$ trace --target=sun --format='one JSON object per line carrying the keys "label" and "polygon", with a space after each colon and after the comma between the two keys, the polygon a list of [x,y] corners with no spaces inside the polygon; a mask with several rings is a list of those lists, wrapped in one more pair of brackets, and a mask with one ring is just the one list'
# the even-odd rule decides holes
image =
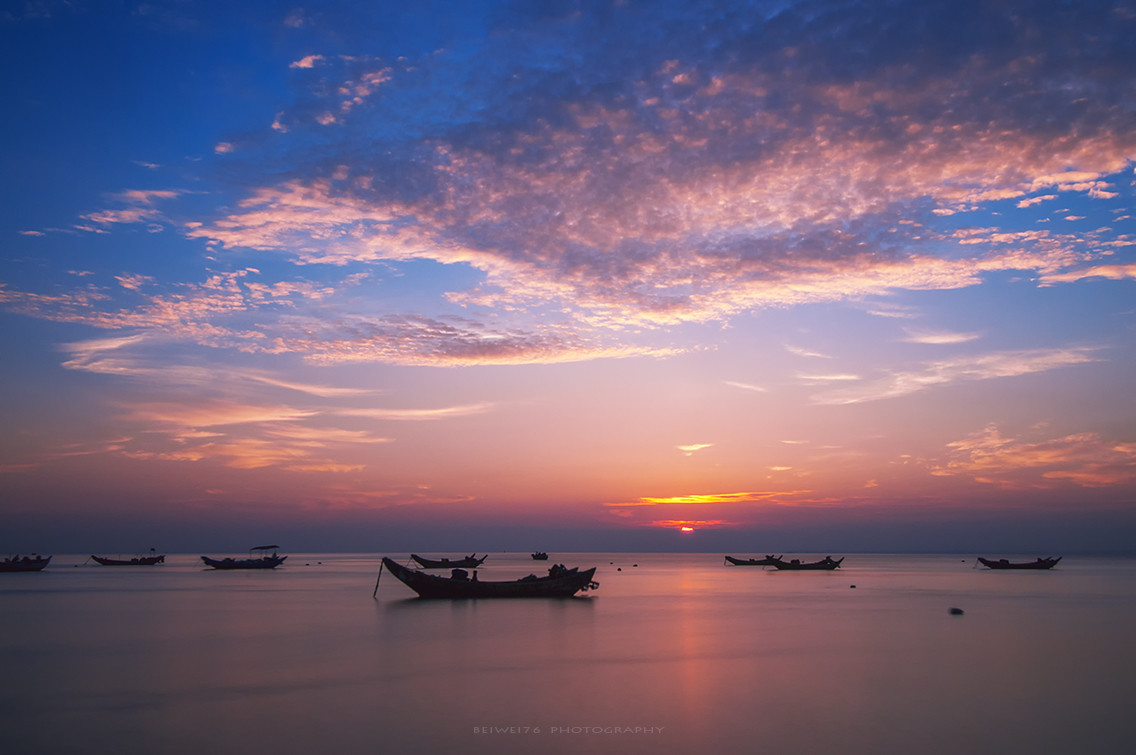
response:
{"label": "sun", "polygon": [[689,526],[684,526],[680,527],[680,532],[691,532],[695,531],[693,527]]}

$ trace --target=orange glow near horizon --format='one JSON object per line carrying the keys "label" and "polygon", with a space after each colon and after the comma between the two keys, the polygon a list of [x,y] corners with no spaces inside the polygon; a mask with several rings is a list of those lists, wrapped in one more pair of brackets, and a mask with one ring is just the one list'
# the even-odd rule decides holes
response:
{"label": "orange glow near horizon", "polygon": [[692,532],[699,528],[710,528],[727,527],[733,524],[724,520],[661,520],[649,522],[649,526],[671,529],[677,529],[682,532]]}

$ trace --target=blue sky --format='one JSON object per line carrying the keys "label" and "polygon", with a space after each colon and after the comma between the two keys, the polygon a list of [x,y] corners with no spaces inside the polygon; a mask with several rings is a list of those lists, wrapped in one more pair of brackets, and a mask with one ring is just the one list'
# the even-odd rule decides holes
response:
{"label": "blue sky", "polygon": [[1131,546],[1136,486],[1136,407],[1130,399],[1133,345],[1136,11],[1131,3],[679,3],[387,3],[227,4],[183,0],[145,3],[24,2],[2,12],[6,155],[0,219],[0,312],[6,349],[1,470],[9,550],[124,548],[134,539],[192,550],[212,533],[335,549],[449,547],[576,548],[1074,549],[1113,552]]}

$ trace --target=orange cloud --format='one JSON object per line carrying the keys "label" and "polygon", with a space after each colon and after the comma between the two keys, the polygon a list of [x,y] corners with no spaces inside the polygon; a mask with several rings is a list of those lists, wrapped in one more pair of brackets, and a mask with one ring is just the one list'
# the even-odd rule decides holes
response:
{"label": "orange cloud", "polygon": [[982,432],[948,444],[952,458],[944,465],[935,466],[932,473],[940,476],[967,475],[978,481],[1006,488],[1053,488],[1062,482],[1084,487],[1105,487],[1129,483],[1136,479],[1136,443],[1111,443],[1096,433],[1083,433],[1030,442],[1021,439],[1004,437],[996,425],[989,425]]}
{"label": "orange cloud", "polygon": [[670,497],[644,497],[633,501],[604,503],[606,507],[619,508],[670,505],[697,505],[730,504],[770,501],[778,501],[789,498],[793,498],[812,492],[805,490],[788,491],[743,492],[731,493],[705,494],[694,494]]}

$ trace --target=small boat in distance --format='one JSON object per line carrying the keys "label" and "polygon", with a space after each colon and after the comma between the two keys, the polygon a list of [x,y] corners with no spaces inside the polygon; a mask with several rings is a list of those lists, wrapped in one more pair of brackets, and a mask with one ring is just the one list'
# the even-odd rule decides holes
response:
{"label": "small boat in distance", "polygon": [[1033,562],[1011,562],[1004,558],[996,560],[987,559],[982,557],[978,557],[978,561],[985,566],[991,569],[1002,570],[1047,570],[1053,568],[1063,557],[1052,558],[1052,557],[1043,558],[1039,557]]}
{"label": "small boat in distance", "polygon": [[[272,569],[284,562],[287,556],[278,556],[276,550],[280,547],[276,545],[265,545],[251,548],[249,552],[256,551],[265,552],[263,556],[257,556],[241,559],[236,559],[229,557],[222,559],[213,559],[204,556],[200,557],[206,565],[214,569],[221,570],[254,569]],[[265,553],[271,549],[271,554]]]}
{"label": "small boat in distance", "polygon": [[36,554],[21,557],[17,554],[8,558],[0,560],[0,572],[37,572],[43,570],[51,560],[51,556],[44,557]]}
{"label": "small boat in distance", "polygon": [[548,560],[549,557],[547,553],[539,551],[531,554],[531,558],[534,560]]}
{"label": "small boat in distance", "polygon": [[725,558],[726,563],[737,566],[775,566],[777,562],[783,557],[778,556],[768,555],[761,559],[749,558],[751,559],[741,559],[726,555]]}
{"label": "small boat in distance", "polygon": [[160,555],[156,554],[155,549],[151,548],[149,556],[138,556],[127,559],[117,559],[97,556],[92,554],[90,558],[100,565],[106,566],[153,565],[164,563],[165,559],[165,555]]}
{"label": "small boat in distance", "polygon": [[[422,598],[448,599],[495,598],[571,598],[578,592],[597,588],[599,584],[592,580],[596,567],[584,570],[577,568],[569,569],[559,564],[550,567],[548,576],[542,577],[531,575],[512,581],[479,582],[476,571],[472,579],[464,569],[454,569],[450,577],[443,577],[408,568],[384,556],[380,568],[379,577],[384,567]],[[376,594],[379,585],[376,580]]]}
{"label": "small boat in distance", "polygon": [[775,559],[772,564],[778,570],[798,571],[805,570],[834,570],[840,567],[844,557],[834,560],[828,555],[825,558],[815,562],[807,563],[802,562],[798,559],[792,559],[787,562],[779,558]]}
{"label": "small boat in distance", "polygon": [[421,566],[428,569],[443,568],[478,568],[486,559],[488,554],[478,559],[475,553],[463,558],[452,560],[448,558],[434,559],[425,558],[415,554],[411,554],[411,558]]}

